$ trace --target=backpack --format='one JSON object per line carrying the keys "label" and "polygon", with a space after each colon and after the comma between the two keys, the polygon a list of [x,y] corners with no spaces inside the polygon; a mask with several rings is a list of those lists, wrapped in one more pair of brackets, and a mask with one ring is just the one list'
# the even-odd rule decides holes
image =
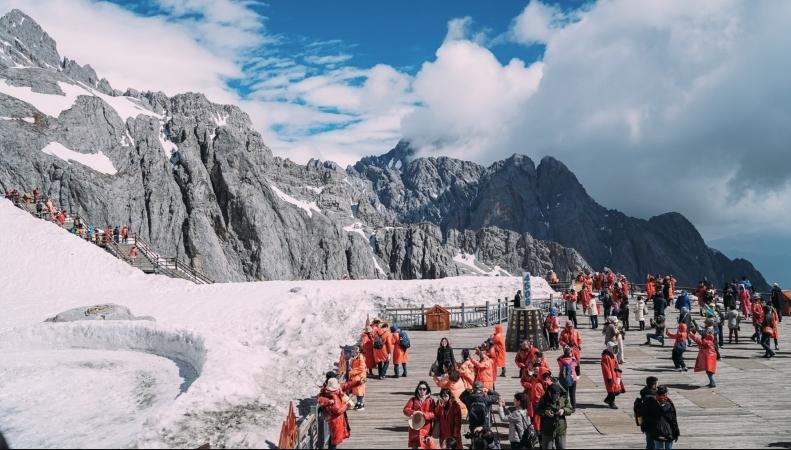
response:
{"label": "backpack", "polygon": [[408,335],[405,331],[401,330],[399,330],[399,340],[401,348],[405,350],[409,348],[410,348],[411,344],[410,339]]}
{"label": "backpack", "polygon": [[635,400],[633,405],[633,409],[635,421],[637,426],[642,426],[641,419],[643,415],[644,404],[644,400],[642,396],[638,396]]}
{"label": "backpack", "polygon": [[563,387],[568,389],[574,382],[572,373],[571,364],[567,363],[564,363],[560,370],[559,378],[559,382]]}
{"label": "backpack", "polygon": [[525,418],[523,422],[524,427],[524,431],[520,439],[520,443],[522,448],[527,449],[533,449],[540,448],[540,439],[535,429],[529,419]]}
{"label": "backpack", "polygon": [[490,427],[490,409],[486,402],[484,402],[482,398],[476,398],[471,404],[468,411],[468,421],[471,425],[480,426],[486,428]]}
{"label": "backpack", "polygon": [[382,340],[380,335],[377,334],[374,338],[373,345],[374,349],[382,349],[384,346],[383,340]]}
{"label": "backpack", "polygon": [[611,308],[614,304],[614,302],[612,296],[608,295],[607,295],[602,299],[602,303],[604,307]]}

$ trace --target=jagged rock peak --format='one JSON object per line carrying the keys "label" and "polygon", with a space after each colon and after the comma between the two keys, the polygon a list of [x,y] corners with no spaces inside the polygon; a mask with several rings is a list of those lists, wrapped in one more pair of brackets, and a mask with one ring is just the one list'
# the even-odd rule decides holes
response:
{"label": "jagged rock peak", "polygon": [[377,156],[371,156],[365,157],[355,164],[354,168],[359,171],[363,171],[366,166],[375,166],[384,169],[400,169],[407,166],[414,158],[416,151],[407,140],[400,140],[395,147],[383,155]]}
{"label": "jagged rock peak", "polygon": [[30,17],[18,9],[13,9],[0,18],[0,41],[0,45],[13,49],[11,57],[17,66],[35,66],[46,68],[57,69],[60,64],[60,56],[57,50],[55,41]]}

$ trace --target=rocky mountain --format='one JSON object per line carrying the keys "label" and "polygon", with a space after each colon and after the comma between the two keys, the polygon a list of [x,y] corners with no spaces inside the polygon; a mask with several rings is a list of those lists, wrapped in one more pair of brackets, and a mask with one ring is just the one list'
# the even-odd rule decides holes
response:
{"label": "rocky mountain", "polygon": [[[408,161],[408,154],[391,164],[375,158],[361,161],[361,170],[313,160],[304,166],[273,156],[246,114],[235,106],[213,104],[201,94],[187,93],[170,97],[160,92],[119,91],[89,66],[61,57],[54,41],[33,19],[16,9],[0,18],[0,188],[30,192],[36,187],[60,206],[96,226],[127,224],[166,256],[179,256],[217,281],[288,279],[389,278],[398,279],[430,278],[466,274],[518,274],[524,269],[538,274],[554,268],[562,277],[589,266],[575,250],[535,239],[528,232],[487,229],[451,233],[443,221],[461,224],[467,215],[456,206],[475,200],[467,186],[478,183],[484,171],[477,164],[448,159]],[[407,144],[398,146],[409,154]]]}
{"label": "rocky mountain", "polygon": [[[525,264],[521,254],[532,256],[550,250],[544,261],[552,260],[552,267],[577,264],[572,257],[580,255],[595,268],[609,267],[639,281],[644,280],[647,274],[674,274],[682,285],[693,286],[703,277],[721,282],[746,275],[762,289],[768,288],[766,281],[748,260],[737,259],[732,261],[716,250],[709,248],[695,227],[679,213],[667,213],[645,220],[629,217],[620,212],[603,207],[589,196],[574,174],[560,161],[546,156],[537,166],[529,157],[516,155],[487,167],[450,158],[414,158],[415,153],[405,141],[383,156],[363,159],[354,166],[354,171],[370,181],[382,204],[400,221],[407,223],[427,221],[437,224],[446,236],[446,242],[458,248],[476,249],[485,261],[507,267]],[[556,259],[564,254],[564,248],[574,248],[579,254]],[[531,248],[533,239],[542,239],[541,249]],[[519,251],[514,251],[514,242],[521,242]],[[546,242],[557,243],[557,248],[547,247]]]}

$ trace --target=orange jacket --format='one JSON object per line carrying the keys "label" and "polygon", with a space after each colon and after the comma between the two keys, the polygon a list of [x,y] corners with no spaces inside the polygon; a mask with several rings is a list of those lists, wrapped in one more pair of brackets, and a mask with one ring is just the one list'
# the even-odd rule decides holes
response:
{"label": "orange jacket", "polygon": [[476,376],[476,370],[474,365],[472,359],[470,359],[463,362],[459,365],[457,369],[459,373],[464,384],[465,389],[470,389],[475,380]]}
{"label": "orange jacket", "polygon": [[621,374],[619,371],[619,366],[614,354],[606,350],[602,353],[601,362],[601,368],[607,393],[621,393],[625,392]]}
{"label": "orange jacket", "polygon": [[[367,375],[367,365],[364,357],[361,353],[357,358],[352,358],[350,362],[350,369],[348,375],[350,381],[354,382],[366,379]],[[351,393],[356,396],[360,397],[365,395],[365,384],[360,384],[360,385],[352,389]]]}
{"label": "orange jacket", "polygon": [[373,349],[374,357],[376,363],[388,361],[389,357],[387,347],[389,346],[386,332],[377,326],[372,326],[372,335],[375,341],[377,336],[380,338],[383,344],[382,348],[379,349],[375,348]]}
{"label": "orange jacket", "polygon": [[457,401],[451,401],[444,404],[436,401],[435,412],[435,419],[439,424],[439,434],[440,442],[443,442],[447,439],[452,437],[459,443],[463,442],[461,438],[462,418],[464,413],[466,416],[466,408],[464,412],[459,408]]}
{"label": "orange jacket", "polygon": [[476,374],[475,381],[479,381],[489,390],[493,390],[494,387],[495,375],[493,371],[494,364],[491,358],[486,357],[481,361],[470,360],[475,368]]}
{"label": "orange jacket", "polygon": [[494,347],[496,352],[495,364],[497,368],[501,368],[506,367],[506,357],[507,355],[505,342],[505,338],[503,334],[503,327],[500,323],[494,326],[495,332],[491,337],[494,343]]}
{"label": "orange jacket", "polygon": [[398,365],[403,364],[408,362],[408,350],[401,347],[400,342],[400,335],[397,333],[391,333],[390,336],[391,341],[391,345],[393,349],[393,356],[392,360],[394,365]]}
{"label": "orange jacket", "polygon": [[433,375],[433,380],[439,389],[448,389],[452,394],[459,406],[462,412],[462,415],[466,417],[467,413],[467,409],[465,404],[460,399],[461,394],[466,390],[465,383],[461,378],[455,383],[446,375],[439,379],[436,375]]}
{"label": "orange jacket", "polygon": [[371,368],[376,367],[376,362],[374,356],[373,340],[367,332],[363,332],[360,337],[360,341],[363,348],[363,354],[365,358],[365,361],[367,368]]}

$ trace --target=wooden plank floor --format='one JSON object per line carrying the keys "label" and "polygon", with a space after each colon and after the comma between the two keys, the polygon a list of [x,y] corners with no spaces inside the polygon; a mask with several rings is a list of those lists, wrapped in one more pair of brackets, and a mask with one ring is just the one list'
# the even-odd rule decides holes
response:
{"label": "wooden plank floor", "polygon": [[[628,391],[617,399],[620,410],[609,410],[602,401],[605,395],[598,361],[604,344],[601,330],[590,330],[585,317],[580,323],[583,336],[582,377],[577,389],[578,410],[568,418],[569,429],[567,441],[568,448],[645,448],[644,436],[634,424],[632,403],[647,376],[657,376],[661,383],[670,387],[670,396],[678,408],[681,437],[675,448],[791,448],[791,353],[784,350],[791,348],[789,324],[783,324],[781,332],[781,351],[772,361],[760,358],[764,350],[749,340],[751,324],[743,323],[740,345],[724,346],[716,377],[718,388],[710,389],[703,387],[708,382],[704,373],[674,373],[670,355],[673,342],[669,339],[666,346],[644,346],[645,336],[634,327],[627,335],[624,370],[624,382]],[[420,380],[426,380],[435,389],[428,373],[441,337],[448,337],[459,359],[461,349],[476,346],[491,334],[493,328],[476,328],[443,332],[411,331],[410,361],[408,365],[408,378],[371,380],[367,383],[366,408],[364,412],[350,411],[349,416],[352,436],[340,448],[407,448],[407,420],[401,411]],[[509,401],[520,388],[513,354],[509,353],[506,379],[498,377],[497,390]],[[693,367],[698,348],[694,347],[685,354],[688,367]],[[550,366],[556,373],[558,352],[546,352]],[[507,437],[507,426],[500,424],[498,432]],[[674,313],[667,323],[676,323]]]}

